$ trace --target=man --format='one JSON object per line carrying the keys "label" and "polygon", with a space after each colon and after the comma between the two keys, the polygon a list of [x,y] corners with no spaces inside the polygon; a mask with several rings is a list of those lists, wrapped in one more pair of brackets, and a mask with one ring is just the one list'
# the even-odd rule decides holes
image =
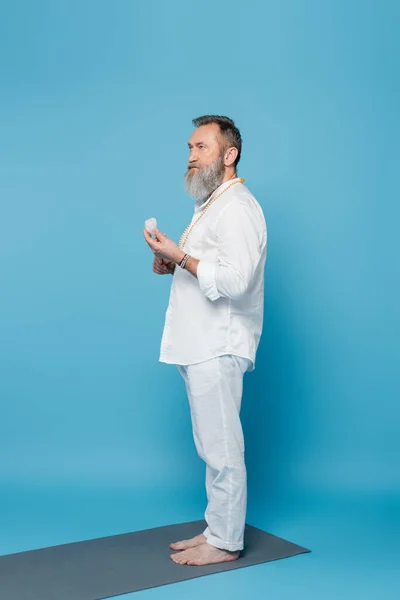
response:
{"label": "man", "polygon": [[186,191],[196,199],[194,217],[178,245],[157,229],[154,238],[144,229],[145,239],[155,255],[152,268],[156,274],[174,274],[161,346],[160,361],[176,365],[185,382],[190,406],[194,440],[198,454],[206,462],[206,486],[208,503],[205,516],[208,528],[196,537],[171,544],[172,550],[182,550],[170,556],[177,564],[203,565],[236,560],[243,548],[247,498],[247,481],[244,457],[244,444],[240,413],[244,372],[253,370],[263,322],[264,288],[264,268],[267,250],[267,229],[262,209],[236,172],[241,153],[242,142],[240,133],[232,120],[222,116],[208,115],[192,120],[196,128],[189,140],[189,162],[185,178]]}

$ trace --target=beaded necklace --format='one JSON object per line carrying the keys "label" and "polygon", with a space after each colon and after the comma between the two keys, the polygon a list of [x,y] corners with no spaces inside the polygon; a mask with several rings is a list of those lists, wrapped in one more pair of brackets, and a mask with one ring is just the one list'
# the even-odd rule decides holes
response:
{"label": "beaded necklace", "polygon": [[206,213],[210,206],[225,192],[233,185],[237,183],[242,183],[245,181],[244,178],[240,178],[240,179],[232,182],[211,200],[203,210],[195,221],[188,225],[188,226],[182,234],[178,245],[182,250],[193,228],[198,222],[202,216]]}

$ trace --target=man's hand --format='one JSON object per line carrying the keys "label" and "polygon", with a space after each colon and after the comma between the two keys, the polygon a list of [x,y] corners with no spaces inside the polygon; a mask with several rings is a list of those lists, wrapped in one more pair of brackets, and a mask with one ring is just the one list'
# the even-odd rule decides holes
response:
{"label": "man's hand", "polygon": [[174,241],[167,238],[166,234],[161,233],[157,228],[155,231],[155,239],[144,228],[143,232],[145,239],[155,256],[177,263],[181,261],[185,255],[185,254]]}
{"label": "man's hand", "polygon": [[155,256],[153,263],[153,271],[157,274],[163,275],[166,274],[173,274],[175,270],[175,266],[176,266],[174,262]]}

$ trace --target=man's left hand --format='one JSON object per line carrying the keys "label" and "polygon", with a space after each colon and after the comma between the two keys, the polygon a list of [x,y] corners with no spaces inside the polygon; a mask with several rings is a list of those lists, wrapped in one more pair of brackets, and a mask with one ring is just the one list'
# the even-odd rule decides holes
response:
{"label": "man's left hand", "polygon": [[153,252],[155,256],[157,256],[177,263],[181,261],[185,254],[173,240],[169,239],[166,235],[162,233],[156,228],[155,233],[156,238],[152,238],[145,228],[143,231],[145,239],[147,243]]}

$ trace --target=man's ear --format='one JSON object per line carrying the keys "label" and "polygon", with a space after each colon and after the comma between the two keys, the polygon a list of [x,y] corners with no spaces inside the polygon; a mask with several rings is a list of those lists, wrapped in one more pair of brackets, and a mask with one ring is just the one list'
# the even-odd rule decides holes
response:
{"label": "man's ear", "polygon": [[238,149],[235,147],[230,147],[225,151],[224,156],[224,165],[227,167],[233,165],[238,155]]}

